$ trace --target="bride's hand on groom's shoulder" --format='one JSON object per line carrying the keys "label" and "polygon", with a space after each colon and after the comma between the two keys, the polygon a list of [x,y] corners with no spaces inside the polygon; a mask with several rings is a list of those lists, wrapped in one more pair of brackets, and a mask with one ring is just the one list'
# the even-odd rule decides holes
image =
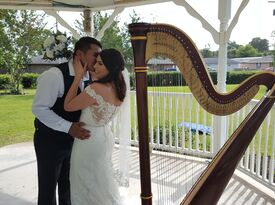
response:
{"label": "bride's hand on groom's shoulder", "polygon": [[86,73],[87,69],[87,63],[84,64],[78,56],[75,56],[73,60],[73,64],[75,72],[75,76],[78,77],[82,78]]}
{"label": "bride's hand on groom's shoulder", "polygon": [[82,122],[73,122],[71,126],[68,133],[74,138],[77,138],[82,140],[87,139],[90,137],[90,131],[85,129],[85,128],[82,127],[86,124]]}

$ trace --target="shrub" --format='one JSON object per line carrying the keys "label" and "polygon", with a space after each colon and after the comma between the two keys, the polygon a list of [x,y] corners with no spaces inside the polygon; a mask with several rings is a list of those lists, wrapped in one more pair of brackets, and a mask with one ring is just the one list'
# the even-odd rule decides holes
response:
{"label": "shrub", "polygon": [[7,89],[10,83],[10,76],[7,74],[1,74],[0,77],[0,89]]}
{"label": "shrub", "polygon": [[227,84],[239,84],[243,82],[244,80],[253,75],[257,73],[259,71],[232,71],[227,73]]}
{"label": "shrub", "polygon": [[[170,72],[165,71],[161,72],[148,72],[147,76],[147,80],[148,86],[185,86],[186,84],[184,77],[180,72]],[[229,71],[231,72],[227,72],[227,76],[226,83],[229,84],[239,84],[249,77],[257,73],[259,71]],[[209,72],[210,76],[213,82],[213,84],[217,84],[217,72]],[[131,72],[130,80],[132,90],[133,89],[135,89],[135,74]]]}
{"label": "shrub", "polygon": [[22,78],[21,82],[23,86],[23,88],[35,88],[37,84],[37,79],[39,75],[40,74],[32,73],[25,73],[22,76]]}

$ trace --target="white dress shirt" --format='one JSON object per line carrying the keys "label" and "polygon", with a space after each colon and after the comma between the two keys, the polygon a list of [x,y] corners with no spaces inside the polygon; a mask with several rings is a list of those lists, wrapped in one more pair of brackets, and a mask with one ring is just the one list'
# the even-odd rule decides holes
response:
{"label": "white dress shirt", "polygon": [[[32,107],[32,111],[36,118],[38,118],[42,123],[51,128],[55,130],[60,131],[67,133],[71,127],[72,123],[64,119],[58,115],[50,109],[55,103],[58,98],[63,96],[64,92],[64,85],[63,74],[57,67],[53,67],[48,70],[42,73],[38,79],[36,94],[33,103]],[[68,63],[70,76],[75,76],[74,68],[72,62],[72,58]],[[89,79],[88,71],[82,79],[79,86],[82,91],[84,88],[84,81]]]}

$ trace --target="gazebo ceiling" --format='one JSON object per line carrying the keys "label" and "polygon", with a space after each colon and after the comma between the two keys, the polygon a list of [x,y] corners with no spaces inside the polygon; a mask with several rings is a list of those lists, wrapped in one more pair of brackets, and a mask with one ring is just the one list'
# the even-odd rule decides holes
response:
{"label": "gazebo ceiling", "polygon": [[73,11],[82,11],[86,9],[90,9],[93,11],[106,10],[110,9],[114,9],[118,7],[129,7],[150,4],[164,2],[168,2],[168,0],[0,0],[0,9],[25,9],[42,10],[46,10]]}

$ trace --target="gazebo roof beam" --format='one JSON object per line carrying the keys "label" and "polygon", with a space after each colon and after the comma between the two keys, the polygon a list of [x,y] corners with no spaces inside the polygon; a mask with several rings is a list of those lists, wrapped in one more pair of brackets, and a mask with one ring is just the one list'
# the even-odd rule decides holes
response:
{"label": "gazebo roof beam", "polygon": [[249,2],[249,0],[243,0],[240,5],[231,22],[229,26],[228,27],[226,34],[226,40],[229,41],[232,31],[236,25],[242,12],[245,8]]}
{"label": "gazebo roof beam", "polygon": [[183,6],[189,14],[200,21],[202,25],[202,27],[209,31],[211,34],[215,43],[218,44],[219,44],[219,35],[217,30],[206,20],[191,6],[184,0],[185,1],[179,0],[174,0],[174,2],[176,5]]}
{"label": "gazebo roof beam", "polygon": [[81,12],[89,8],[92,12],[97,11],[112,10],[119,7],[125,8],[126,7],[131,7],[159,3],[168,2],[172,0],[139,0],[141,1],[135,0],[113,0],[111,5],[110,1],[98,0],[104,3],[96,4],[93,7],[91,1],[87,1],[86,0],[87,4],[79,4],[80,1],[60,1],[62,0],[56,1],[45,1],[21,1],[17,0],[13,1],[7,0],[2,1],[4,0],[0,1],[0,8],[3,9],[7,9],[30,10],[45,10],[68,11],[72,11]]}
{"label": "gazebo roof beam", "polygon": [[61,25],[69,30],[70,30],[70,31],[72,34],[74,38],[79,39],[80,37],[80,36],[77,31],[66,22],[57,12],[58,11],[50,10],[44,10],[45,13],[52,16],[56,18],[57,22],[61,24]]}
{"label": "gazebo roof beam", "polygon": [[118,8],[116,8],[113,12],[112,14],[101,29],[98,33],[96,37],[98,40],[102,40],[101,39],[103,36],[106,29],[110,27],[110,26],[114,21],[115,17],[121,13],[124,9],[125,8],[120,7]]}

